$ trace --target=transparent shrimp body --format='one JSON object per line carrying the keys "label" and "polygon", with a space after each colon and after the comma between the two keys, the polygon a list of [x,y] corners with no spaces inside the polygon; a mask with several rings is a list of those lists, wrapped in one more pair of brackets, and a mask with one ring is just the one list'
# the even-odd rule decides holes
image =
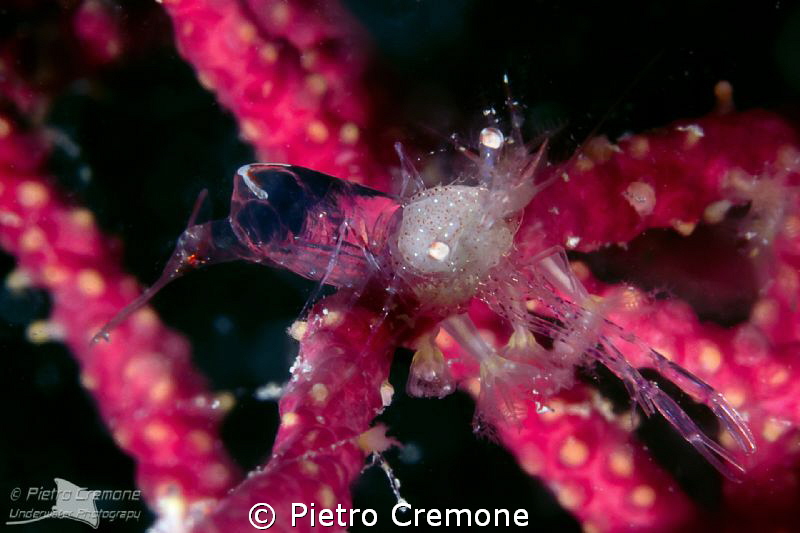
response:
{"label": "transparent shrimp body", "polygon": [[340,288],[355,288],[363,286],[365,280],[379,271],[378,254],[385,246],[389,221],[400,205],[393,199],[375,190],[329,176],[306,168],[274,163],[256,163],[241,167],[235,175],[230,214],[226,219],[194,224],[197,206],[187,228],[179,238],[174,251],[159,279],[140,296],[109,321],[95,337],[94,342],[107,337],[111,331],[135,311],[143,306],[167,284],[190,271],[206,265],[236,260],[243,260],[285,268],[307,278]]}
{"label": "transparent shrimp body", "polygon": [[[681,408],[626,360],[617,346],[624,342],[647,355],[656,369],[698,400],[706,403],[745,452],[754,452],[754,440],[741,416],[712,388],[614,324],[609,322],[571,271],[563,249],[554,248],[522,262],[514,255],[514,239],[524,207],[549,182],[537,183],[537,171],[544,163],[545,142],[535,151],[524,145],[516,126],[509,140],[494,126],[481,131],[478,153],[459,148],[476,163],[472,184],[461,183],[427,188],[400,149],[404,181],[399,199],[295,165],[259,164],[243,166],[236,174],[229,218],[188,226],[160,279],[107,324],[95,339],[101,338],[172,280],[198,266],[238,259],[280,266],[321,283],[358,292],[376,278],[386,290],[385,313],[390,313],[401,302],[416,302],[410,308],[439,323],[480,366],[481,387],[476,421],[483,426],[527,416],[528,406],[573,383],[575,367],[599,361],[623,381],[631,396],[648,415],[659,412],[721,472],[733,478],[743,469],[729,453],[701,430]],[[433,341],[437,328],[418,337],[407,388],[413,395],[441,397],[456,389],[447,363]],[[464,312],[468,303],[477,296],[513,327],[513,333],[507,345],[499,350],[487,344]],[[547,349],[536,341],[535,335],[552,340]],[[528,310],[531,300],[537,303],[534,313]]]}

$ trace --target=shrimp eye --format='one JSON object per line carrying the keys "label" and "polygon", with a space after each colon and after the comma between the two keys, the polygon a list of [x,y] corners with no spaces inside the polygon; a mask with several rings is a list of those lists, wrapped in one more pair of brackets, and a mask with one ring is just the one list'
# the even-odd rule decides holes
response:
{"label": "shrimp eye", "polygon": [[267,242],[273,238],[286,238],[288,231],[296,235],[301,232],[309,209],[318,204],[325,195],[330,185],[330,177],[298,167],[274,164],[251,164],[238,169],[234,206],[231,214],[232,220],[250,236],[253,242]]}
{"label": "shrimp eye", "polygon": [[291,228],[283,223],[277,212],[270,205],[257,201],[250,201],[241,205],[237,211],[231,214],[231,221],[233,226],[246,236],[247,241],[257,245],[271,242],[274,239],[285,240]]}

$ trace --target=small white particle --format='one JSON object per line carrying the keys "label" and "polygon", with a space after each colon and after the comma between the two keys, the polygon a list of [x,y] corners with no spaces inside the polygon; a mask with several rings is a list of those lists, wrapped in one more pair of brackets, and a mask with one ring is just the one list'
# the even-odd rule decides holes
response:
{"label": "small white particle", "polygon": [[450,247],[446,243],[438,241],[434,241],[431,245],[428,250],[428,255],[435,260],[440,261],[444,261],[449,255],[450,251]]}

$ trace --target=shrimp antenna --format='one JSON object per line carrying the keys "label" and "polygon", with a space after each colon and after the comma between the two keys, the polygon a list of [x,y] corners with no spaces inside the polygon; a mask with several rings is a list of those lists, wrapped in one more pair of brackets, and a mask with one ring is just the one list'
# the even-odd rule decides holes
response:
{"label": "shrimp antenna", "polygon": [[233,244],[236,239],[227,220],[212,221],[198,225],[195,224],[201,208],[208,194],[205,188],[196,200],[185,231],[179,238],[173,253],[159,278],[139,296],[116,315],[93,337],[91,343],[94,344],[103,339],[108,341],[110,332],[135,312],[147,304],[163,287],[189,270],[205,264],[243,257]]}
{"label": "shrimp antenna", "polygon": [[425,184],[419,172],[415,167],[412,161],[405,152],[400,142],[396,142],[394,145],[395,150],[400,160],[402,176],[402,183],[399,196],[404,199],[412,196],[420,191],[425,189]]}
{"label": "shrimp antenna", "polygon": [[187,223],[187,229],[195,224],[198,217],[200,211],[204,203],[208,196],[208,189],[203,189],[198,195],[197,199],[196,199],[189,219]]}
{"label": "shrimp antenna", "polygon": [[511,138],[513,142],[521,146],[523,145],[522,127],[523,121],[523,116],[519,109],[519,103],[513,99],[508,73],[504,73],[503,78],[503,83],[506,99],[506,104],[511,120]]}

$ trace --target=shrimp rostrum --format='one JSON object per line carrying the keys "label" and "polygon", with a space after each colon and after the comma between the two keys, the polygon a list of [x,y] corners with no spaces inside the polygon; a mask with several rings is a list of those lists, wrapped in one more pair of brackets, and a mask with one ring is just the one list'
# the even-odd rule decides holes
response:
{"label": "shrimp rostrum", "polygon": [[[525,207],[549,181],[537,179],[545,163],[546,141],[535,147],[525,145],[516,125],[508,139],[496,124],[481,131],[477,151],[458,147],[471,161],[472,175],[428,189],[398,145],[403,181],[400,194],[393,196],[301,167],[280,164],[258,163],[243,166],[236,174],[229,218],[188,226],[159,280],[105,326],[95,339],[102,338],[170,281],[199,266],[239,259],[283,267],[309,279],[356,293],[371,284],[381,287],[385,315],[397,310],[407,315],[410,309],[437,326],[418,337],[407,386],[410,395],[442,397],[456,388],[444,357],[432,340],[440,327],[459,343],[464,354],[480,367],[480,390],[476,421],[482,425],[517,418],[530,411],[526,407],[573,384],[576,367],[602,364],[622,381],[631,397],[647,416],[659,413],[719,471],[734,480],[744,470],[734,456],[698,427],[674,400],[628,362],[619,347],[624,344],[648,357],[657,371],[710,408],[741,449],[748,454],[755,450],[754,440],[744,420],[720,393],[608,319],[573,273],[563,248],[553,248],[521,261],[514,252],[514,239]],[[507,345],[498,349],[485,342],[465,311],[474,297],[484,301],[513,331]]]}

